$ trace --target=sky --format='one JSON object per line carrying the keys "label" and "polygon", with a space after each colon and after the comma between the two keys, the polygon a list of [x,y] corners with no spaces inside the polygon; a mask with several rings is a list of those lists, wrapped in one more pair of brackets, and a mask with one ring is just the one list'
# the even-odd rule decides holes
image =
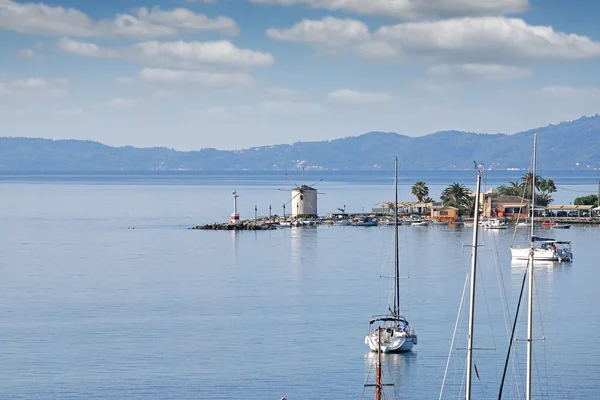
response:
{"label": "sky", "polygon": [[149,3],[134,0],[104,1],[47,0],[43,2],[0,1],[0,136],[16,136],[92,140],[113,146],[164,147],[186,150],[213,148],[228,150],[275,144],[327,140],[381,131],[419,136],[442,130],[461,130],[482,133],[512,133],[600,112],[600,25],[596,24],[600,2],[583,0],[166,0]]}

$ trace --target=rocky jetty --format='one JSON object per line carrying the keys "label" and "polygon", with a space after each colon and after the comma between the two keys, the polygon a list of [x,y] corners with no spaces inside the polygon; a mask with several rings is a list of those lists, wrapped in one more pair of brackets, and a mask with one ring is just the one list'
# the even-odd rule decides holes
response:
{"label": "rocky jetty", "polygon": [[273,230],[277,228],[274,223],[267,222],[260,220],[254,221],[246,220],[236,224],[230,222],[226,223],[216,223],[204,225],[199,225],[189,229],[202,230]]}

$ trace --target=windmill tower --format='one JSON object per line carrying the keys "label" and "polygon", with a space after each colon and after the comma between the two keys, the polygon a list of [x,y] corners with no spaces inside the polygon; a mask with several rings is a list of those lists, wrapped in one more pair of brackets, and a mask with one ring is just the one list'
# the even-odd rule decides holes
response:
{"label": "windmill tower", "polygon": [[[301,185],[298,185],[286,172],[286,175],[295,186],[291,192],[291,199],[287,202],[291,202],[291,207],[292,209],[290,214],[294,217],[317,217],[317,194],[322,194],[313,187],[323,179],[320,180],[311,185],[304,185],[304,169],[303,167]],[[278,189],[282,191],[286,189]]]}

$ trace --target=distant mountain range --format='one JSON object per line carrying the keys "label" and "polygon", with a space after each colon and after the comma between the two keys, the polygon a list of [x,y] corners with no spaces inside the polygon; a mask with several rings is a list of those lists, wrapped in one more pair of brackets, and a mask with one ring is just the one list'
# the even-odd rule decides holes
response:
{"label": "distant mountain range", "polygon": [[538,132],[538,165],[545,170],[600,169],[600,115],[592,116],[513,134],[483,134],[455,131],[442,131],[419,137],[413,137],[387,132],[371,132],[356,136],[327,141],[274,145],[231,151],[208,148],[189,152],[176,151],[166,148],[110,147],[94,141],[37,139],[16,137],[0,137],[0,171],[30,172],[53,171],[132,171],[177,170],[215,171],[224,170],[292,170],[301,168],[325,170],[360,170],[391,169],[393,164],[390,160],[395,156],[399,156],[399,168],[403,170],[453,170],[474,168],[473,160],[484,164],[491,169],[526,169],[530,165],[533,132]]}

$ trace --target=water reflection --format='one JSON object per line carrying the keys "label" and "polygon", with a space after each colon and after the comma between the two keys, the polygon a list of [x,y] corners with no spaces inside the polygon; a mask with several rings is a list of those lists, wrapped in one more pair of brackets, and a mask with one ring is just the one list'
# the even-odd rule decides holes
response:
{"label": "water reflection", "polygon": [[308,261],[309,262],[316,258],[316,253],[318,241],[318,229],[307,227],[294,227],[290,229],[290,238],[291,246],[290,257],[293,265],[304,264]]}
{"label": "water reflection", "polygon": [[[390,384],[394,384],[393,388],[388,389],[388,393],[395,393],[397,398],[401,388],[410,386],[414,378],[412,373],[416,373],[415,366],[417,363],[417,352],[405,352],[403,353],[387,353],[381,354],[384,383]],[[378,359],[378,352],[369,352],[365,354],[365,364],[369,372],[367,378],[367,382],[371,383],[375,381],[375,372]]]}

